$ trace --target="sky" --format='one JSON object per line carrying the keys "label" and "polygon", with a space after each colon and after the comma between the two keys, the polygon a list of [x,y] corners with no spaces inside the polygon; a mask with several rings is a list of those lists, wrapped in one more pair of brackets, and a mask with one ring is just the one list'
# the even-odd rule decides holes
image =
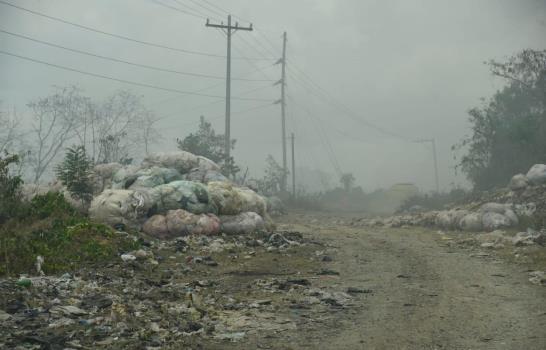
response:
{"label": "sky", "polygon": [[312,0],[206,0],[2,0],[28,9],[107,32],[185,50],[211,53],[214,57],[198,55],[151,47],[85,30],[0,4],[0,29],[63,46],[136,63],[218,77],[214,79],[160,72],[86,56],[0,33],[0,50],[14,54],[114,78],[185,91],[200,91],[217,97],[182,95],[79,74],[0,54],[0,98],[4,106],[15,107],[27,124],[30,119],[27,103],[52,92],[54,86],[77,85],[93,98],[101,99],[123,88],[143,96],[146,105],[160,117],[161,143],[154,148],[163,151],[176,149],[176,140],[195,130],[200,114],[212,121],[218,133],[224,131],[225,58],[226,42],[224,33],[204,25],[206,16],[214,23],[225,20],[229,11],[242,26],[253,22],[254,32],[240,31],[233,36],[233,78],[245,78],[257,81],[234,80],[232,84],[232,137],[238,140],[234,155],[237,161],[255,177],[262,174],[266,156],[271,153],[280,163],[282,158],[280,105],[272,103],[280,99],[280,86],[273,84],[281,78],[280,65],[274,65],[281,55],[283,31],[288,35],[287,56],[287,133],[295,133],[297,166],[331,173],[334,183],[338,172],[352,172],[360,186],[369,191],[399,183],[413,183],[426,192],[434,188],[433,158],[430,145],[413,142],[419,139],[436,139],[441,189],[468,184],[454,169],[456,162],[451,147],[470,132],[467,111],[495,92],[504,82],[491,76],[484,62],[490,59],[501,61],[525,48],[546,49],[546,0]]}

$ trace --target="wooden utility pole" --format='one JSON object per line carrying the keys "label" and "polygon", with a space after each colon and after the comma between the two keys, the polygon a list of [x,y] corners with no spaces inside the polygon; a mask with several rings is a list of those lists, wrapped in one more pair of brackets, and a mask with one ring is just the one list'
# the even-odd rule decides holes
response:
{"label": "wooden utility pole", "polygon": [[287,158],[286,135],[286,54],[287,38],[287,34],[288,33],[284,32],[283,37],[283,50],[281,62],[282,64],[281,92],[281,107],[282,129],[282,142],[283,162],[284,178],[283,176],[282,190],[286,192],[287,176],[288,171],[287,164]]}
{"label": "wooden utility pole", "polygon": [[294,133],[291,133],[291,141],[292,161],[292,194],[294,200],[296,197],[296,178],[295,159],[295,137]]}
{"label": "wooden utility pole", "polygon": [[435,184],[436,192],[438,193],[440,192],[439,177],[438,167],[437,154],[436,142],[435,138],[431,138],[433,139],[427,139],[417,140],[414,142],[421,143],[431,143],[432,147],[433,157],[434,166]]}
{"label": "wooden utility pole", "polygon": [[231,20],[231,15],[228,15],[228,20],[227,25],[222,24],[211,24],[208,18],[205,26],[222,29],[227,34],[227,55],[226,84],[226,100],[225,123],[225,159],[227,163],[230,159],[231,145],[230,127],[231,109],[231,42],[232,36],[237,30],[252,31],[253,29],[252,24],[248,27],[240,27],[237,21],[233,27]]}
{"label": "wooden utility pole", "polygon": [[436,192],[439,193],[440,191],[439,178],[438,167],[437,154],[436,141],[434,137],[431,141],[432,142],[433,152],[433,156],[435,171],[435,176]]}

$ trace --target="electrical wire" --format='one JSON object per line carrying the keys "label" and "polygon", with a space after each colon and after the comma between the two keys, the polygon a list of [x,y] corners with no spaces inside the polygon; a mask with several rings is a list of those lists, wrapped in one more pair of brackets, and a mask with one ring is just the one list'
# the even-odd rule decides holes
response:
{"label": "electrical wire", "polygon": [[[296,82],[300,83],[304,81],[307,82],[299,85],[323,102],[327,102],[348,117],[355,121],[360,123],[381,133],[389,136],[407,141],[411,140],[412,138],[396,133],[390,131],[376,125],[362,118],[356,113],[349,109],[347,106],[340,102],[327,91],[315,82],[302,70],[293,64],[288,66],[288,70],[292,72],[292,76]],[[297,77],[294,73],[296,71],[307,79],[303,80],[301,77]],[[304,85],[308,83],[308,87]],[[310,84],[311,88],[308,88]]]}
{"label": "electrical wire", "polygon": [[[52,63],[40,60],[25,56],[14,54],[6,51],[0,50],[0,54],[2,54],[23,60],[24,60],[45,65],[59,69],[73,72],[94,77],[110,80],[132,85],[153,89],[175,93],[186,95],[190,95],[206,97],[219,98],[223,96],[206,94],[197,92],[187,91],[163,87],[150,84],[143,83],[126,80],[95,73],[85,71]],[[246,98],[231,97],[236,100],[261,101],[270,101],[266,99]]]}
{"label": "electrical wire", "polygon": [[[259,56],[260,57],[268,57],[262,51],[258,50],[258,48],[249,42],[248,42],[244,36],[240,36],[239,39],[246,45],[256,52]],[[253,37],[252,34],[251,37]]]}
{"label": "electrical wire", "polygon": [[255,29],[258,34],[261,35],[270,46],[272,48],[273,52],[277,52],[278,50],[278,49],[270,38],[269,38],[259,27]]}
{"label": "electrical wire", "polygon": [[[275,65],[267,65],[269,66],[262,67],[246,73],[241,76],[245,77],[250,76],[257,72],[261,70],[267,69],[274,66]],[[176,99],[180,99],[182,97],[178,96],[174,96],[176,97],[170,97],[166,99],[162,99],[161,101],[153,102],[152,105],[162,104]],[[207,91],[216,87],[222,86],[226,83],[223,82],[219,83],[197,90],[197,92]]]}
{"label": "electrical wire", "polygon": [[[187,72],[164,68],[137,63],[115,58],[96,54],[81,50],[75,49],[49,42],[33,38],[23,35],[0,29],[0,33],[6,34],[31,41],[45,45],[80,54],[115,62],[138,67],[162,72],[171,73],[187,76],[220,80],[225,80],[225,77],[198,73]],[[235,78],[231,80],[251,82],[271,82],[274,80],[255,79]]]}
{"label": "electrical wire", "polygon": [[[322,144],[326,151],[327,156],[332,164],[334,169],[338,175],[342,174],[341,168],[338,161],[333,148],[325,131],[321,120],[314,115],[309,109],[295,102],[295,100],[288,94],[288,98],[291,102],[293,104],[304,112],[303,114],[307,116],[315,129],[317,137]],[[317,124],[321,125],[322,127],[320,130]]]}
{"label": "electrical wire", "polygon": [[[304,157],[303,158],[304,161],[309,161],[315,168],[319,169],[319,163],[316,156],[314,152],[314,148],[310,146],[309,150],[305,147],[297,147],[298,153],[302,153]],[[289,112],[292,120],[293,120],[293,124],[295,131],[296,136],[298,139],[300,145],[303,144],[307,135],[304,131],[306,129],[301,127],[299,119],[296,115]]]}
{"label": "electrical wire", "polygon": [[177,0],[171,0],[178,4],[180,6],[182,6],[193,12],[198,14],[206,19],[211,18],[215,20],[218,20],[218,18],[213,17],[203,12],[199,9],[197,9],[181,1]]}
{"label": "electrical wire", "polygon": [[[230,12],[211,2],[206,0],[200,0],[203,2],[214,8],[215,8],[223,13],[227,14],[230,13]],[[247,22],[246,20],[245,22]]]}
{"label": "electrical wire", "polygon": [[[251,60],[247,59],[246,61],[251,65],[259,72],[268,80],[272,80],[264,71],[264,69],[260,69],[256,64],[256,63]],[[232,44],[232,48],[237,52],[244,57],[245,57],[242,51],[233,43]],[[225,34],[219,28],[215,28],[219,34],[223,37]]]}
{"label": "electrical wire", "polygon": [[[272,102],[267,104],[263,104],[258,106],[251,107],[251,108],[238,111],[232,113],[232,117],[238,115],[245,114],[256,110],[263,109],[268,107],[273,106]],[[224,116],[226,115],[218,115],[218,116],[211,118],[206,118],[209,120],[218,120],[226,117]],[[190,121],[192,122],[187,122],[182,124],[182,125],[186,125],[195,123],[195,121]]]}
{"label": "electrical wire", "polygon": [[207,11],[214,13],[216,15],[223,16],[221,17],[225,16],[225,14],[219,11],[214,9],[215,8],[208,7],[204,5],[197,1],[193,0],[188,0],[191,2]]}
{"label": "electrical wire", "polygon": [[[226,55],[222,55],[204,52],[185,49],[170,46],[147,41],[137,39],[122,35],[109,32],[83,25],[52,16],[7,2],[3,0],[0,0],[0,4],[14,8],[28,13],[55,21],[89,31],[131,42],[151,47],[159,48],[176,52],[207,57],[220,58],[226,59]],[[232,59],[241,59],[261,61],[265,58],[232,57]]]}
{"label": "electrical wire", "polygon": [[150,2],[152,2],[163,7],[182,13],[187,15],[201,19],[206,19],[206,16],[201,15],[197,13],[193,13],[164,3],[158,0],[153,0]]}
{"label": "electrical wire", "polygon": [[[196,110],[214,105],[225,101],[225,98],[196,106],[189,109],[185,109],[184,112],[187,112]],[[261,90],[265,88],[270,87],[270,85],[268,85],[246,91],[240,94],[237,95],[240,96],[244,96],[257,91]],[[163,116],[166,117],[171,117],[178,114],[180,112],[174,112]]]}

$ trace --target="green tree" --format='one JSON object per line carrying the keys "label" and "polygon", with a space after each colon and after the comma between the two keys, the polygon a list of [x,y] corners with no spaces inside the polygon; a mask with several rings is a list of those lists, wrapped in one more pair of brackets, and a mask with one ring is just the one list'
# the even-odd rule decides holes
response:
{"label": "green tree", "polygon": [[[185,151],[201,156],[205,157],[215,162],[221,166],[223,174],[228,177],[234,177],[240,170],[232,156],[227,161],[225,158],[225,139],[223,134],[217,134],[213,128],[211,123],[205,120],[204,116],[201,116],[198,130],[194,133],[191,133],[182,140],[178,139],[177,141],[179,149]],[[235,149],[236,140],[231,140],[231,149]]]}
{"label": "green tree", "polygon": [[282,188],[282,183],[285,175],[287,175],[282,167],[277,162],[272,155],[268,155],[266,159],[266,163],[265,174],[263,178],[259,180],[256,180],[259,192],[260,192],[266,195],[275,195],[280,193]]}
{"label": "green tree", "polygon": [[13,175],[11,171],[11,166],[19,164],[19,155],[11,155],[5,152],[5,156],[0,156],[0,225],[15,215],[19,207],[20,199],[19,191],[23,182],[19,175]]}
{"label": "green tree", "polygon": [[546,161],[546,50],[542,51],[525,50],[503,63],[492,61],[488,62],[492,74],[507,80],[508,84],[480,107],[471,109],[469,112],[472,134],[466,137],[458,144],[454,146],[454,150],[464,150],[465,154],[460,159],[458,167],[474,185],[475,189],[482,190],[505,185],[510,177],[517,173],[526,172],[534,163],[542,163]]}
{"label": "green tree", "polygon": [[341,184],[342,184],[344,189],[346,192],[350,192],[353,188],[354,187],[355,179],[354,175],[351,173],[345,173],[341,175],[340,180]]}
{"label": "green tree", "polygon": [[77,147],[69,148],[62,163],[56,168],[56,175],[67,188],[73,197],[85,202],[89,202],[92,198],[92,193],[91,174],[92,162],[88,159],[84,146],[79,146]]}

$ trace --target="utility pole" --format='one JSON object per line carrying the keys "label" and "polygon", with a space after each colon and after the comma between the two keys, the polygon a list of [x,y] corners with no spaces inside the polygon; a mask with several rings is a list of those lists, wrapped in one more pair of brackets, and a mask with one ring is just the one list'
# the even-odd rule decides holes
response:
{"label": "utility pole", "polygon": [[225,159],[227,163],[230,159],[231,145],[230,127],[231,109],[231,42],[232,36],[237,30],[252,31],[253,29],[252,24],[248,27],[240,27],[237,21],[234,26],[232,26],[231,15],[228,15],[227,26],[223,22],[220,24],[211,24],[208,18],[205,26],[222,29],[227,34],[227,55],[226,84],[226,100],[225,123]]}
{"label": "utility pole", "polygon": [[287,34],[285,31],[283,34],[283,49],[281,62],[282,66],[281,89],[281,107],[282,129],[282,141],[283,163],[283,167],[284,173],[282,187],[282,189],[285,193],[286,189],[288,168],[287,170],[287,158],[286,135],[286,54],[287,38]]}
{"label": "utility pole", "polygon": [[297,198],[296,197],[296,178],[295,159],[295,137],[294,133],[291,133],[291,137],[292,163],[292,191],[293,199]]}
{"label": "utility pole", "polygon": [[437,154],[436,142],[435,138],[431,138],[433,139],[427,139],[417,140],[414,142],[419,143],[431,143],[432,147],[433,157],[434,166],[435,180],[436,192],[438,193],[440,192],[439,179],[438,167]]}
{"label": "utility pole", "polygon": [[440,193],[439,177],[438,168],[437,154],[436,141],[434,137],[431,141],[432,141],[433,153],[434,166],[435,170],[435,174],[436,192],[439,193]]}

